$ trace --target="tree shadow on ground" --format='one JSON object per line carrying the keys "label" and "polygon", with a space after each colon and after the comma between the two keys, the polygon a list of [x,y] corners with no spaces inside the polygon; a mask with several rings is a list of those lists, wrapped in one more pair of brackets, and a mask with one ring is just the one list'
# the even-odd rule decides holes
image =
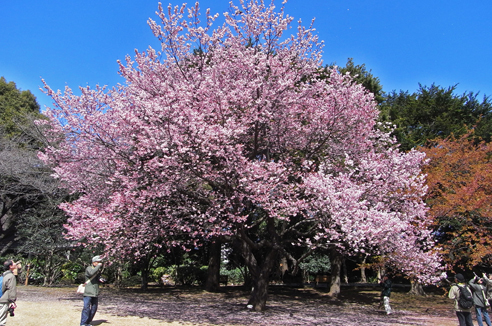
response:
{"label": "tree shadow on ground", "polygon": [[[291,288],[284,286],[271,286],[267,309],[262,312],[253,312],[246,308],[249,292],[240,287],[221,287],[221,291],[217,293],[210,293],[196,287],[183,287],[151,288],[145,292],[138,289],[122,289],[104,288],[101,293],[99,304],[99,311],[107,314],[144,317],[170,322],[192,323],[202,325],[208,324],[217,325],[301,325],[306,326],[329,325],[337,326],[356,325],[422,325],[422,314],[417,310],[404,310],[405,304],[399,305],[397,301],[406,301],[404,294],[395,294],[397,300],[394,304],[395,313],[388,316],[379,307],[379,291],[362,289],[344,289],[338,298],[333,298],[321,291],[311,288]],[[71,290],[57,299],[65,301],[81,302],[81,297]]]}

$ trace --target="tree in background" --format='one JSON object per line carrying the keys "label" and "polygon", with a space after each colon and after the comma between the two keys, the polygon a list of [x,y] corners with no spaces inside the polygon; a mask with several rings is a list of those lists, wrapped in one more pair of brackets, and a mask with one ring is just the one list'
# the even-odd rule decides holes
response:
{"label": "tree in background", "polygon": [[58,182],[50,175],[54,172],[48,168],[38,159],[37,154],[39,147],[28,145],[41,143],[41,138],[33,142],[36,137],[34,133],[36,126],[32,123],[29,134],[25,138],[18,134],[14,139],[10,139],[6,136],[0,138],[0,196],[2,207],[2,253],[11,252],[22,254],[26,257],[35,256],[38,262],[42,262],[38,271],[44,276],[43,284],[52,284],[60,277],[61,267],[66,261],[71,248],[71,242],[65,239],[63,226],[67,218],[64,212],[56,206],[68,200],[68,193],[59,187]]}
{"label": "tree in background", "polygon": [[158,8],[162,26],[150,20],[151,29],[161,42],[162,52],[149,49],[119,67],[128,84],[110,90],[82,88],[80,97],[67,88],[64,95],[45,87],[57,106],[48,111],[51,129],[47,136],[62,141],[45,149],[41,157],[52,166],[64,186],[81,197],[61,206],[70,217],[67,226],[70,237],[105,246],[109,255],[145,256],[147,244],[159,246],[156,240],[161,238],[166,246],[182,245],[185,239],[193,247],[201,240],[225,236],[233,240],[249,269],[254,287],[248,303],[256,311],[266,307],[269,276],[282,256],[296,266],[300,258],[288,252],[291,247],[325,247],[336,253],[366,252],[384,255],[390,263],[406,273],[419,276],[423,280],[432,280],[439,263],[432,247],[425,217],[426,208],[421,199],[425,189],[420,174],[422,155],[415,151],[400,153],[390,136],[376,129],[378,114],[374,97],[348,75],[342,75],[334,70],[326,77],[320,74],[321,46],[311,27],[298,26],[297,34],[286,38],[283,34],[293,19],[258,0],[232,6],[223,25],[212,31],[211,26],[216,16],[207,15],[205,24],[201,25],[198,5],[189,9],[188,20],[183,18],[186,8]]}
{"label": "tree in background", "polygon": [[39,112],[40,108],[34,95],[29,90],[21,91],[17,88],[15,82],[7,82],[4,77],[0,77],[0,128],[3,132],[3,136],[14,137],[23,133],[21,126],[26,124],[28,117],[34,115],[40,118],[41,116]]}
{"label": "tree in background", "polygon": [[[372,74],[372,70],[367,70],[365,64],[355,65],[352,58],[348,58],[346,65],[344,67],[338,66],[337,69],[340,74],[345,74],[349,73],[353,78],[355,82],[361,85],[366,89],[373,94],[375,99],[378,104],[382,103],[385,99],[385,93],[383,92],[383,88],[378,77],[376,77]],[[330,70],[325,68],[325,72]],[[331,65],[331,69],[332,67],[335,65]]]}
{"label": "tree in background", "polygon": [[53,171],[46,167],[37,156],[38,150],[45,145],[45,139],[34,121],[43,117],[39,112],[39,106],[31,92],[17,90],[14,82],[7,83],[3,77],[0,80],[0,216],[2,228],[0,238],[2,245],[1,255],[13,252],[27,256],[34,256],[42,265],[39,271],[43,276],[45,284],[51,284],[57,280],[60,275],[61,267],[66,261],[66,252],[71,250],[69,243],[63,236],[63,225],[66,221],[66,216],[63,211],[57,208],[60,203],[67,200],[67,192],[59,188],[58,181],[51,177]]}
{"label": "tree in background", "polygon": [[471,92],[460,95],[453,94],[456,86],[450,87],[446,89],[436,85],[428,87],[420,85],[419,91],[411,94],[403,91],[390,93],[381,105],[381,113],[383,121],[388,121],[396,125],[394,133],[401,145],[401,149],[407,151],[418,146],[426,146],[427,142],[436,138],[445,138],[454,133],[456,137],[464,134],[468,128],[475,126],[475,135],[487,141],[491,141],[492,129],[492,104],[489,98],[485,96],[482,101],[478,100],[478,95]]}
{"label": "tree in background", "polygon": [[34,143],[29,126],[32,121],[40,118],[39,107],[35,98],[30,91],[19,91],[14,82],[7,82],[4,77],[0,77],[0,198],[0,214],[1,228],[0,239],[3,239],[3,252],[10,249],[15,242],[16,222],[17,213],[23,210],[23,206],[32,201],[38,194],[31,186],[39,183],[28,170],[32,172],[33,160],[37,160],[36,153],[37,148],[29,152],[29,148],[40,145]]}
{"label": "tree in background", "polygon": [[435,227],[435,233],[443,250],[446,263],[457,268],[472,268],[476,266],[490,265],[492,261],[490,250],[492,243],[491,221],[492,201],[492,164],[491,160],[492,144],[484,142],[476,142],[473,130],[469,130],[465,134],[457,138],[453,136],[436,140],[434,146],[420,148],[430,160],[424,171],[427,175],[428,194],[425,199],[430,208],[429,215],[434,219]]}

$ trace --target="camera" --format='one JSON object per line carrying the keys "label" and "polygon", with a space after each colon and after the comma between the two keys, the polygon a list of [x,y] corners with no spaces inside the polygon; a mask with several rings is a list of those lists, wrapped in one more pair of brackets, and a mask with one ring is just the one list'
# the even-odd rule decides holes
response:
{"label": "camera", "polygon": [[15,308],[12,306],[11,305],[8,309],[8,312],[11,317],[15,316],[14,311]]}

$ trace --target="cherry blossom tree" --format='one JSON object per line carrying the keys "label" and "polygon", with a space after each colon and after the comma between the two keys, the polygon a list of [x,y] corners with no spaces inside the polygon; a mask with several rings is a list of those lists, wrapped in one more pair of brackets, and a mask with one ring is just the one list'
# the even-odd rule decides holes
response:
{"label": "cherry blossom tree", "polygon": [[328,78],[320,78],[322,47],[311,25],[304,28],[300,21],[294,35],[286,36],[293,19],[283,11],[261,1],[240,1],[239,6],[232,5],[222,25],[212,29],[216,17],[207,12],[204,22],[200,21],[198,2],[193,8],[159,6],[157,13],[161,24],[149,19],[151,30],[161,43],[160,51],[149,48],[120,64],[120,72],[127,82],[114,88],[82,88],[77,96],[68,87],[63,94],[45,86],[55,105],[49,111],[51,130],[48,136],[60,140],[59,145],[47,149],[39,156],[51,165],[66,187],[81,196],[75,201],[61,206],[70,217],[67,228],[72,238],[105,245],[109,254],[143,256],[151,246],[194,244],[203,239],[228,238],[240,251],[251,274],[254,286],[247,306],[259,311],[266,307],[269,277],[279,257],[287,257],[294,266],[304,257],[295,257],[288,249],[297,246],[312,248],[323,246],[342,254],[364,252],[385,256],[396,268],[430,282],[439,263],[428,228],[422,196],[425,192],[424,179],[419,172],[424,155],[415,151],[400,153],[391,137],[375,126],[378,114],[373,96],[353,81],[349,75],[340,75],[334,67]]}

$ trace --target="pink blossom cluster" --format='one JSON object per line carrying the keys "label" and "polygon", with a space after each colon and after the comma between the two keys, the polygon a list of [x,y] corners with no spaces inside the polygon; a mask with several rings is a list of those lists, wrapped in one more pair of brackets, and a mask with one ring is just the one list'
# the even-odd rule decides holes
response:
{"label": "pink blossom cluster", "polygon": [[[185,6],[158,10],[159,23],[149,19],[151,30],[161,42],[161,50],[148,49],[120,64],[120,72],[127,82],[114,88],[82,88],[77,96],[68,87],[63,94],[44,86],[56,105],[47,111],[52,129],[47,135],[54,144],[39,155],[54,168],[56,175],[79,199],[61,206],[70,217],[66,226],[70,237],[104,245],[112,255],[142,257],[152,246],[175,245],[186,239],[196,241],[221,235],[240,236],[245,230],[263,221],[291,221],[294,217],[312,228],[310,236],[292,240],[297,244],[311,246],[334,245],[345,253],[364,252],[387,256],[395,266],[428,282],[440,265],[425,218],[426,208],[420,197],[426,192],[420,170],[423,156],[417,152],[401,153],[389,134],[376,129],[378,111],[372,95],[346,75],[341,75],[333,68],[326,77],[320,74],[322,47],[312,26],[303,27],[300,21],[294,35],[286,36],[293,19],[272,5],[266,6],[262,1],[240,2],[240,6],[232,6],[222,26],[212,29],[215,17],[207,12],[205,21],[201,23],[198,4],[188,10]],[[283,223],[271,223],[279,228],[276,233],[281,240],[288,233],[280,228]]]}

